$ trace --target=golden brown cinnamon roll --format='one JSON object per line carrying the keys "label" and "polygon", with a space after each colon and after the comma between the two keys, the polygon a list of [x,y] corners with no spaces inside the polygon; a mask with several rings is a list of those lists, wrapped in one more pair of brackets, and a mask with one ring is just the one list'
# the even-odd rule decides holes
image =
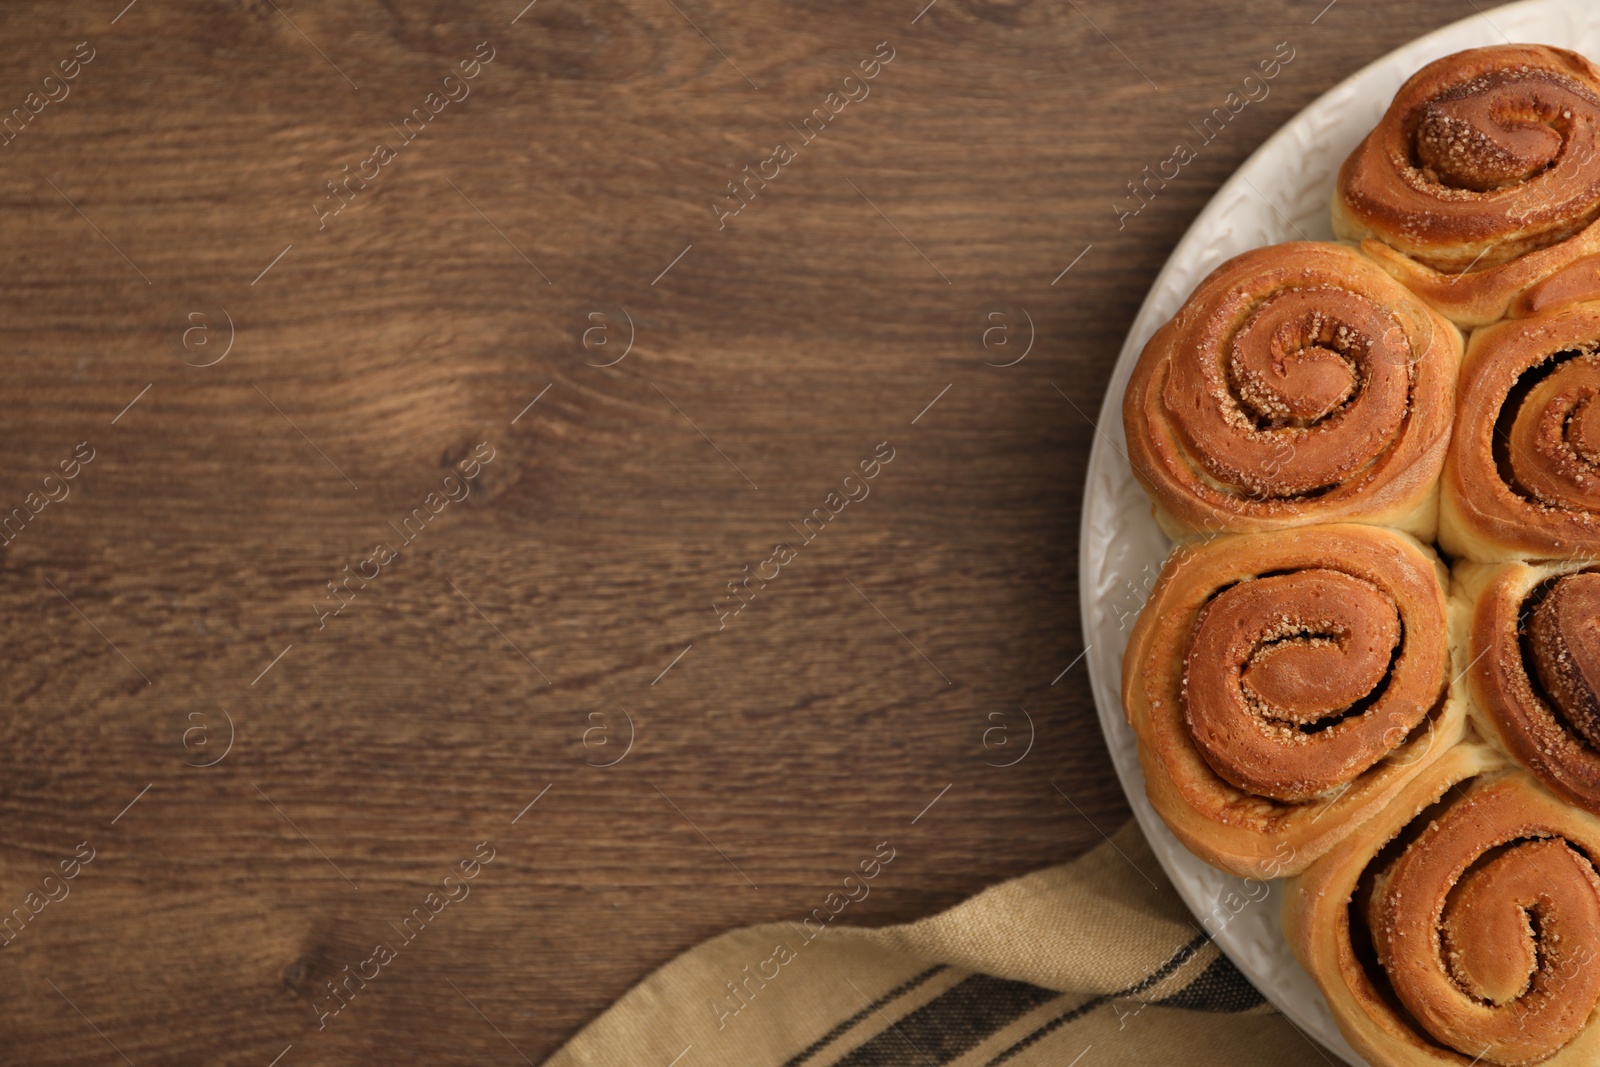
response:
{"label": "golden brown cinnamon roll", "polygon": [[1600,557],[1600,405],[1594,402],[1600,391],[1600,302],[1561,307],[1475,331],[1464,359],[1458,390],[1456,425],[1442,483],[1439,543],[1451,555],[1479,561],[1537,558]]}
{"label": "golden brown cinnamon roll", "polygon": [[1436,522],[1435,483],[1450,438],[1454,378],[1462,349],[1459,332],[1364,257],[1343,245],[1300,242],[1253,250],[1226,262],[1203,281],[1173,319],[1156,332],[1142,353],[1124,395],[1123,418],[1132,469],[1156,503],[1158,520],[1175,540],[1198,533],[1266,531],[1320,522],[1355,521],[1392,525],[1430,539]]}
{"label": "golden brown cinnamon roll", "polygon": [[1354,524],[1311,527],[1267,535],[1227,536],[1175,549],[1134,629],[1123,661],[1123,698],[1152,804],[1187,848],[1214,865],[1240,875],[1270,878],[1297,872],[1393,797],[1400,787],[1459,738],[1465,717],[1460,702],[1452,698],[1445,601],[1438,563],[1429,550],[1402,533]]}
{"label": "golden brown cinnamon roll", "polygon": [[1333,202],[1333,230],[1342,237],[1361,240],[1364,251],[1458,324],[1475,327],[1499,320],[1518,293],[1579,258],[1600,250],[1600,68],[1574,52],[1540,45],[1510,44],[1455,53],[1425,66],[1402,86],[1381,121],[1342,165]]}
{"label": "golden brown cinnamon roll", "polygon": [[1320,987],[1344,1037],[1375,1065],[1590,1065],[1600,1059],[1600,872],[1600,820],[1553,796],[1486,746],[1465,743],[1450,750],[1412,779],[1393,802],[1286,887],[1283,917],[1286,939]]}
{"label": "golden brown cinnamon roll", "polygon": [[1575,563],[1536,565],[1512,563],[1497,566],[1469,564],[1457,567],[1457,635],[1466,664],[1472,716],[1479,731],[1559,795],[1600,815],[1600,565]]}

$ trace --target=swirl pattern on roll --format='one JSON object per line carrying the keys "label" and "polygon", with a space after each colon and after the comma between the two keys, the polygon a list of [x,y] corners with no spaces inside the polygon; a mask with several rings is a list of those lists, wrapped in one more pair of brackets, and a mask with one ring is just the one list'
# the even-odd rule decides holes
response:
{"label": "swirl pattern on roll", "polygon": [[1379,874],[1367,915],[1378,958],[1401,1001],[1432,1036],[1459,1052],[1474,1056],[1487,1046],[1496,1063],[1523,1063],[1545,1058],[1567,1043],[1584,1025],[1600,993],[1600,967],[1588,966],[1600,941],[1600,880],[1589,857],[1561,837],[1562,819],[1530,819],[1527,782],[1516,778],[1475,785],[1421,832],[1391,868]]}
{"label": "swirl pattern on roll", "polygon": [[1591,746],[1600,744],[1600,624],[1600,573],[1589,571],[1563,577],[1553,582],[1542,602],[1531,612],[1527,627],[1530,650],[1538,679],[1568,724]]}
{"label": "swirl pattern on roll", "polygon": [[1460,567],[1460,589],[1472,604],[1465,654],[1471,666],[1468,680],[1479,731],[1558,794],[1600,815],[1600,570],[1589,564],[1511,564],[1494,567]]}
{"label": "swirl pattern on roll", "polygon": [[1462,744],[1409,784],[1393,806],[1289,885],[1284,917],[1289,943],[1318,981],[1346,1038],[1373,1062],[1389,1064],[1590,1064],[1600,1050],[1600,1028],[1593,1025],[1600,994],[1600,819],[1567,805],[1481,746]]}
{"label": "swirl pattern on roll", "polygon": [[1548,310],[1476,331],[1463,362],[1454,437],[1443,479],[1439,542],[1453,555],[1488,562],[1520,557],[1563,558],[1600,555],[1600,344],[1600,303],[1584,303]]}
{"label": "swirl pattern on roll", "polygon": [[1339,236],[1365,240],[1362,248],[1453,319],[1466,325],[1483,325],[1499,319],[1517,293],[1575,260],[1600,250],[1600,69],[1573,51],[1538,45],[1510,44],[1455,53],[1433,62],[1412,76],[1400,89],[1380,123],[1342,165],[1334,201],[1334,227]]}
{"label": "swirl pattern on roll", "polygon": [[1225,263],[1204,280],[1173,319],[1157,331],[1142,353],[1124,396],[1124,424],[1133,471],[1158,504],[1163,523],[1172,534],[1260,531],[1320,522],[1355,520],[1394,524],[1424,536],[1432,535],[1432,493],[1450,434],[1454,376],[1460,356],[1460,333],[1370,262],[1345,246],[1304,242],[1255,249]]}
{"label": "swirl pattern on roll", "polygon": [[1261,535],[1225,537],[1174,552],[1136,626],[1124,660],[1124,704],[1137,737],[1150,799],[1179,837],[1207,861],[1238,874],[1272,877],[1302,868],[1385,800],[1460,733],[1462,712],[1450,698],[1445,602],[1436,561],[1424,547],[1403,534],[1361,525],[1332,525]]}

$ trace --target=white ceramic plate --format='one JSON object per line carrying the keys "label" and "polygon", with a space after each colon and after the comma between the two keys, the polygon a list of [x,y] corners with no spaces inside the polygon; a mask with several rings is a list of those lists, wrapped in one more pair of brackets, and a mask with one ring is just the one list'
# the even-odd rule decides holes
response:
{"label": "white ceramic plate", "polygon": [[1170,546],[1152,518],[1149,501],[1135,479],[1126,456],[1120,409],[1124,389],[1140,351],[1158,326],[1172,316],[1199,281],[1223,261],[1254,247],[1304,238],[1332,239],[1329,206],[1338,166],[1375,124],[1404,80],[1428,62],[1455,51],[1512,41],[1554,44],[1600,59],[1600,5],[1593,0],[1524,0],[1454,23],[1386,55],[1323,95],[1268,139],[1217,192],[1175,249],[1150,290],[1121,351],[1101,410],[1087,476],[1080,549],[1081,607],[1091,684],[1108,747],[1130,804],[1167,875],[1196,917],[1208,917],[1218,945],[1266,997],[1301,1029],[1357,1067],[1364,1062],[1341,1037],[1319,991],[1293,957],[1279,929],[1280,887],[1274,882],[1270,896],[1233,914],[1221,901],[1244,897],[1242,881],[1211,868],[1178,843],[1147,800],[1133,736],[1119,700],[1121,661],[1131,624],[1154,582]]}

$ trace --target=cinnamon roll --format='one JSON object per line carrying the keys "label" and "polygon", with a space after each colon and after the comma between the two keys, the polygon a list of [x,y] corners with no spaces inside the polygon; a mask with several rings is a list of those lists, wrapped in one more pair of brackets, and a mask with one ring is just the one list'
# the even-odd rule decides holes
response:
{"label": "cinnamon roll", "polygon": [[1498,566],[1468,565],[1457,568],[1458,633],[1469,664],[1467,678],[1471,715],[1479,732],[1528,769],[1555,793],[1600,815],[1600,565],[1571,563],[1538,565],[1512,563]]}
{"label": "cinnamon roll", "polygon": [[1252,250],[1224,263],[1201,283],[1175,317],[1156,332],[1142,353],[1125,392],[1123,418],[1132,469],[1156,504],[1157,519],[1174,540],[1200,533],[1267,531],[1323,522],[1356,521],[1395,526],[1431,540],[1436,520],[1436,481],[1450,437],[1454,379],[1462,350],[1459,332],[1356,251],[1341,245],[1301,242]]}
{"label": "cinnamon roll", "polygon": [[1458,52],[1427,65],[1403,84],[1381,121],[1341,166],[1333,202],[1333,227],[1338,236],[1362,241],[1362,250],[1459,325],[1481,326],[1500,319],[1518,293],[1577,259],[1600,252],[1600,70],[1578,53],[1542,45],[1509,44]]}
{"label": "cinnamon roll", "polygon": [[1321,989],[1343,1035],[1370,1062],[1397,1067],[1450,1064],[1586,1066],[1600,1060],[1600,876],[1600,819],[1564,803],[1483,745],[1463,744],[1450,750],[1416,776],[1388,806],[1287,886],[1283,916],[1286,939]]}
{"label": "cinnamon roll", "polygon": [[1460,737],[1465,720],[1460,701],[1451,698],[1445,599],[1437,561],[1429,550],[1402,533],[1348,524],[1304,528],[1275,534],[1227,536],[1175,549],[1135,625],[1123,662],[1123,698],[1152,804],[1186,847],[1213,865],[1240,875],[1270,878],[1297,872],[1382,806],[1410,779]]}
{"label": "cinnamon roll", "polygon": [[1582,303],[1549,310],[1475,331],[1467,350],[1458,387],[1456,426],[1442,480],[1439,543],[1451,555],[1484,562],[1526,558],[1600,557],[1600,402],[1600,303]]}

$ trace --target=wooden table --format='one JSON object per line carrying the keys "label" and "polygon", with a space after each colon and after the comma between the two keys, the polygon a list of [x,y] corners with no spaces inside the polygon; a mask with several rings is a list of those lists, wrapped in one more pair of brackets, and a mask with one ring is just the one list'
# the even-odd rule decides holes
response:
{"label": "wooden table", "polygon": [[[436,3],[97,1],[0,7],[4,219],[0,598],[4,598],[5,731],[0,753],[0,914],[7,914],[0,1063],[257,1065],[373,1063],[511,1063],[541,1059],[653,968],[722,929],[804,913],[882,840],[901,857],[850,921],[879,925],[928,915],[996,881],[1078,855],[1127,817],[1086,690],[1075,581],[1079,500],[1095,411],[1126,328],[1169,249],[1222,179],[1291,114],[1369,60],[1473,6],[1380,0],[1206,3],[742,4],[679,0]],[[1117,217],[1136,182],[1286,40],[1295,58],[1137,216]],[[406,950],[320,1031],[328,983],[421,908]]]}

